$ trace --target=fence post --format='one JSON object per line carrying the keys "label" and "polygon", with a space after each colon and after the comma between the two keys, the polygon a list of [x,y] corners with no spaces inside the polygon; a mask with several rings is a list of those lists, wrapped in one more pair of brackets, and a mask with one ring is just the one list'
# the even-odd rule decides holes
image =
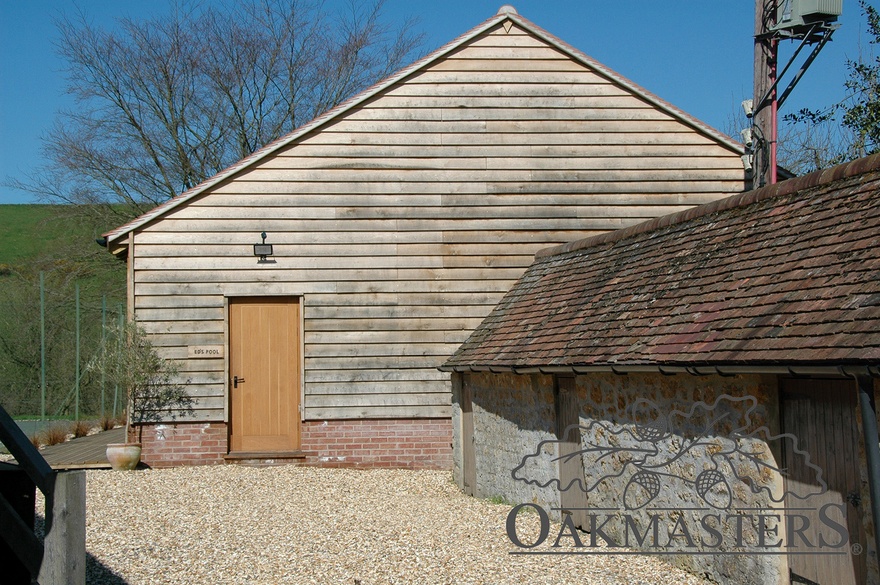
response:
{"label": "fence post", "polygon": [[[101,332],[101,351],[105,350],[104,346],[106,342],[106,329],[107,307],[107,302],[106,295],[102,295],[102,309]],[[105,417],[105,395],[106,377],[104,368],[101,368],[101,419],[103,424]]]}
{"label": "fence post", "polygon": [[76,317],[75,330],[75,383],[76,394],[75,401],[75,420],[79,422],[80,418],[79,408],[80,410],[80,325],[80,292],[79,283],[75,282],[75,319]]}
{"label": "fence post", "polygon": [[54,473],[54,489],[46,501],[46,531],[44,543],[44,552],[39,574],[38,581],[41,585],[85,585],[86,493],[86,476],[84,471]]}
{"label": "fence post", "polygon": [[[122,337],[122,333],[124,325],[124,321],[123,308],[122,304],[118,304],[118,325],[117,346],[117,350],[121,349]],[[118,401],[119,387],[117,382],[114,387],[114,405],[113,407],[114,417],[116,417],[118,412]],[[126,436],[126,442],[128,439]]]}
{"label": "fence post", "polygon": [[45,421],[46,411],[46,363],[45,320],[45,293],[44,272],[40,271],[40,311],[41,367],[41,420]]}

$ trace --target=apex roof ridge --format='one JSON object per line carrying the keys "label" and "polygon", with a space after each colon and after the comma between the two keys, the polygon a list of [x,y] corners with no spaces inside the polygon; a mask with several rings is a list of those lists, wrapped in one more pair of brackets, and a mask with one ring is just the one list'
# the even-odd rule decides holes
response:
{"label": "apex roof ridge", "polygon": [[646,100],[732,150],[742,151],[742,146],[722,133],[686,113],[601,63],[527,19],[515,11],[500,11],[496,14],[428,54],[355,95],[303,125],[269,143],[197,185],[163,203],[121,226],[102,234],[108,245],[128,233],[147,224],[204,192],[231,178],[266,157],[271,155],[339,116],[374,97],[380,92],[409,77],[424,67],[454,51],[471,39],[508,20],[514,23],[600,74]]}
{"label": "apex roof ridge", "polygon": [[429,63],[454,50],[469,39],[510,18],[511,14],[499,12],[481,23],[407,66],[379,81],[311,120],[269,143],[197,185],[163,203],[125,224],[103,234],[108,242],[160,216],[191,198],[231,177],[237,173],[321,126],[344,112],[373,97],[384,88],[389,87],[407,77]]}

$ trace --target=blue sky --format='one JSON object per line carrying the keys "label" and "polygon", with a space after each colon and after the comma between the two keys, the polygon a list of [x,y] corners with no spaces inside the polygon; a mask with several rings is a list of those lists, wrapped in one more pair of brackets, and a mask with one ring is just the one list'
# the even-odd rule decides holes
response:
{"label": "blue sky", "polygon": [[[521,15],[667,101],[716,128],[725,130],[743,98],[751,97],[752,79],[754,4],[752,0],[522,0],[510,2]],[[12,178],[22,179],[42,164],[41,138],[51,128],[57,112],[73,104],[65,93],[64,64],[55,54],[54,43],[58,36],[53,19],[75,7],[69,0],[0,0],[0,183]],[[782,114],[806,107],[818,108],[838,101],[844,96],[845,61],[858,58],[864,23],[856,0],[845,0],[841,26],[785,104]],[[419,19],[417,28],[426,34],[425,50],[437,48],[495,14],[504,2],[500,0],[386,0],[386,16],[393,22],[411,15]],[[78,4],[97,23],[111,28],[118,17],[148,17],[166,10],[169,0],[81,0]],[[33,201],[29,194],[0,186],[0,203],[24,203]],[[780,46],[780,63],[784,63],[795,47],[789,41]]]}

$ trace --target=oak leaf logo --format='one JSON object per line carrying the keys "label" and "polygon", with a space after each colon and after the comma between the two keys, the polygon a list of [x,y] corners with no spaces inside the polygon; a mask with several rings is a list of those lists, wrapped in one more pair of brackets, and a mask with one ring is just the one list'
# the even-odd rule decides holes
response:
{"label": "oak leaf logo", "polygon": [[[665,482],[679,482],[689,486],[701,501],[714,509],[729,509],[733,501],[733,482],[742,482],[755,494],[765,493],[772,502],[781,503],[787,494],[781,482],[773,481],[774,474],[786,476],[787,472],[776,465],[769,446],[775,443],[802,462],[801,468],[810,470],[809,484],[817,486],[815,490],[792,495],[802,500],[828,491],[820,468],[811,461],[809,453],[799,448],[797,437],[789,433],[772,434],[766,426],[753,426],[758,402],[754,396],[735,397],[723,394],[711,404],[695,401],[687,411],[676,408],[663,410],[651,400],[640,398],[627,409],[631,423],[617,423],[594,419],[587,425],[573,425],[566,429],[562,440],[541,440],[535,452],[525,456],[511,474],[514,480],[544,488],[552,485],[561,492],[576,488],[588,493],[617,478],[626,479],[623,495],[624,507],[629,510],[644,508],[657,498]],[[563,486],[558,478],[544,481],[535,478],[546,477],[547,463],[565,463],[577,456],[583,460],[584,478],[574,478]],[[580,448],[558,457],[558,446],[573,436],[580,436]]]}

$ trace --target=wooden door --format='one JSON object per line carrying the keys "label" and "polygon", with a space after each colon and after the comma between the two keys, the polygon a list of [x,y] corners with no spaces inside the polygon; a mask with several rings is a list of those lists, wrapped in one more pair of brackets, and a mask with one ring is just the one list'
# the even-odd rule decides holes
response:
{"label": "wooden door", "polygon": [[231,299],[229,305],[229,339],[230,453],[274,453],[296,451],[300,446],[301,344],[299,299],[291,298],[254,297]]}
{"label": "wooden door", "polygon": [[582,450],[580,427],[580,405],[575,384],[575,377],[557,377],[556,382],[555,404],[556,410],[556,432],[559,443],[559,460],[558,469],[560,485],[560,505],[562,514],[571,514],[575,527],[588,529],[587,502],[587,494],[582,488],[585,482],[585,474],[582,455],[573,455]]}
{"label": "wooden door", "polygon": [[[823,525],[817,510],[828,503],[845,507],[846,518],[835,508],[830,509],[830,517],[846,527],[849,534],[849,544],[838,549],[819,549],[837,554],[789,554],[791,584],[799,583],[844,585],[864,583],[866,579],[866,540],[862,520],[863,508],[871,503],[860,501],[860,463],[857,432],[856,383],[852,380],[822,380],[782,379],[781,386],[783,432],[796,435],[799,449],[808,452],[811,460],[822,470],[822,477],[827,484],[827,492],[804,499],[793,497],[792,493],[805,495],[819,491],[822,487],[816,480],[816,472],[804,466],[804,458],[793,454],[790,442],[786,440],[782,463],[787,470],[785,505],[790,515],[806,516],[814,529],[807,533],[813,547],[819,547],[817,534]],[[799,539],[788,543],[789,552],[800,553],[816,550]],[[827,543],[836,544],[841,538],[832,531],[825,528]],[[862,554],[851,554],[851,545],[861,545]]]}

